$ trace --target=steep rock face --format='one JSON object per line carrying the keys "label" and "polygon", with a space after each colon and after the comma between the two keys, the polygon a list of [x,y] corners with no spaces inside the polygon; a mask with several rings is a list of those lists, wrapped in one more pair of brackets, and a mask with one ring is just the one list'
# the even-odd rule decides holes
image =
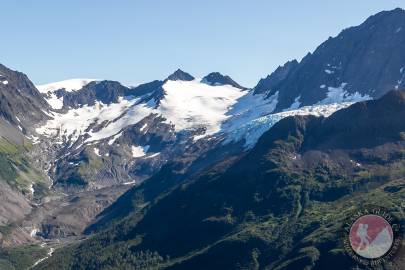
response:
{"label": "steep rock face", "polygon": [[405,54],[402,49],[405,45],[405,11],[401,9],[390,11],[385,11],[371,17],[359,26],[349,28],[341,32],[337,37],[329,39],[318,47],[313,54],[309,54],[289,72],[287,77],[280,82],[265,84],[266,80],[260,82],[256,87],[256,91],[261,92],[267,90],[270,96],[277,92],[279,100],[276,111],[280,111],[290,107],[295,103],[301,106],[311,105],[320,102],[328,103],[355,100],[363,98],[378,98],[393,89],[400,89],[404,87],[405,67]]}
{"label": "steep rock face", "polygon": [[17,126],[25,129],[29,129],[39,122],[48,119],[48,117],[45,113],[49,108],[48,104],[33,84],[27,77],[25,74],[12,70],[0,64],[0,115],[6,120]]}
{"label": "steep rock face", "polygon": [[94,81],[96,82],[91,82],[78,91],[67,92],[63,89],[56,92],[56,96],[63,96],[63,106],[68,107],[76,108],[85,105],[94,105],[96,101],[106,104],[114,103],[118,102],[118,98],[125,96],[129,89],[129,88],[122,86],[119,82],[111,81]]}
{"label": "steep rock face", "polygon": [[0,247],[21,245],[34,240],[30,236],[30,228],[23,228],[19,227],[26,216],[30,214],[32,210],[34,201],[38,202],[48,194],[48,188],[50,184],[45,175],[36,165],[34,159],[30,156],[30,152],[34,147],[33,143],[37,140],[35,130],[38,125],[49,118],[49,105],[29,79],[22,73],[10,69],[0,64]]}
{"label": "steep rock face", "polygon": [[299,64],[298,61],[294,60],[288,62],[282,66],[279,66],[273,73],[269,75],[265,78],[260,80],[258,84],[254,87],[254,92],[257,94],[264,93],[268,91],[277,87],[279,83],[285,80],[294,70]]}

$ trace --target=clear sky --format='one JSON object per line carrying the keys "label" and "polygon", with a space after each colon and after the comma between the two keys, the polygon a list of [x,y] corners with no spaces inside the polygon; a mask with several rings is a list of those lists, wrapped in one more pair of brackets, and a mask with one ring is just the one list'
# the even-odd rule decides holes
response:
{"label": "clear sky", "polygon": [[93,78],[118,80],[128,84],[135,84],[164,78],[179,67],[197,77],[201,77],[214,70],[229,75],[242,84],[249,87],[254,86],[260,78],[270,73],[278,66],[291,59],[300,59],[330,36],[335,36],[344,28],[359,24],[372,14],[397,7],[405,8],[404,0],[243,0],[70,0],[66,1],[46,0],[5,0],[0,3],[1,14],[0,19],[0,63],[25,73],[37,84],[72,78]]}

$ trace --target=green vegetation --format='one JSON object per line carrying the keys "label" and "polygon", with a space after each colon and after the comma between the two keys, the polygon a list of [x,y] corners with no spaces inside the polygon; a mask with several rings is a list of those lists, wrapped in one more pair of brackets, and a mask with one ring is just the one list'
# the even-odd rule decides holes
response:
{"label": "green vegetation", "polygon": [[[125,219],[110,224],[105,231],[82,243],[59,251],[38,269],[52,269],[57,266],[61,269],[193,269],[205,264],[213,269],[224,269],[223,267],[233,265],[233,269],[261,269],[265,267],[281,270],[294,269],[306,269],[336,261],[350,265],[350,261],[343,251],[341,230],[346,219],[357,209],[366,204],[383,205],[399,218],[405,219],[404,211],[399,206],[405,199],[404,181],[395,180],[402,170],[403,160],[394,158],[386,161],[386,166],[362,164],[362,169],[354,170],[352,175],[347,175],[347,171],[341,171],[325,167],[322,172],[328,181],[319,180],[317,169],[300,173],[284,169],[271,171],[272,178],[267,181],[280,182],[272,196],[279,204],[275,207],[273,200],[266,199],[266,188],[253,191],[242,187],[235,196],[245,206],[240,206],[236,201],[231,207],[223,195],[216,198],[214,191],[222,188],[222,183],[214,181],[212,189],[203,193],[214,197],[217,205],[226,204],[218,214],[216,208],[210,208],[211,199],[198,199],[193,201],[183,198],[181,194],[195,192],[195,186],[207,184],[198,182],[188,185],[183,185],[166,196],[160,197],[152,206],[132,211]],[[187,213],[187,209],[199,209],[207,214],[206,218],[201,219]],[[227,229],[214,240],[204,242],[205,238],[211,238],[218,226]],[[161,214],[154,214],[154,208],[176,215],[172,220],[166,216],[163,223]],[[273,155],[273,161],[280,164],[289,164],[286,153],[280,153],[278,161]],[[141,193],[136,193],[132,198],[136,204],[142,201],[139,197]],[[184,210],[178,217],[173,209],[181,206]],[[228,176],[220,181],[236,181],[237,177]],[[386,191],[386,185],[397,188],[394,193]],[[192,248],[177,253],[185,243]],[[199,224],[203,226],[198,232],[191,230]],[[151,234],[163,235],[151,240]],[[188,229],[183,228],[183,224],[193,224]],[[216,179],[218,175],[210,174],[210,179]],[[167,238],[172,229],[174,238]],[[350,193],[341,194],[342,189]],[[187,240],[183,243],[181,234]],[[246,195],[252,195],[250,200]],[[193,205],[188,207],[185,203]],[[142,185],[137,189],[142,190]]]}
{"label": "green vegetation", "polygon": [[74,167],[66,168],[60,168],[62,176],[57,180],[61,183],[66,185],[70,185],[87,186],[90,179],[94,179],[94,175],[98,173],[103,166],[103,162],[101,158],[94,153],[91,148],[86,148],[81,155],[82,156],[81,160],[77,161],[78,165]]}
{"label": "green vegetation", "polygon": [[[16,145],[4,138],[0,138],[0,180],[6,181],[10,186],[21,191],[28,195],[31,191],[32,186],[38,193],[34,195],[36,199],[43,197],[47,193],[47,189],[44,175],[35,168],[26,154],[32,148],[32,144],[28,140],[24,140],[23,145]],[[38,190],[35,189],[36,186]]]}
{"label": "green vegetation", "polygon": [[38,260],[46,256],[47,254],[47,249],[36,245],[30,245],[26,246],[22,246],[13,248],[0,248],[0,270],[25,270],[32,266]]}
{"label": "green vegetation", "polygon": [[4,236],[6,236],[10,234],[13,228],[13,225],[11,224],[7,224],[9,225],[0,225],[0,234]]}

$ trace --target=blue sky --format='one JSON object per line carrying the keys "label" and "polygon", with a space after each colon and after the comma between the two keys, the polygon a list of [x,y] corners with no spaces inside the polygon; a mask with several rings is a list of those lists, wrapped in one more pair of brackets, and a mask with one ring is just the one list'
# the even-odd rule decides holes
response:
{"label": "blue sky", "polygon": [[322,42],[330,36],[335,36],[344,28],[359,24],[372,14],[397,7],[405,8],[405,0],[341,0],[337,1],[313,0],[300,1],[296,0],[275,1],[271,0],[206,0],[202,1],[192,0],[72,0],[66,1],[44,0],[8,0],[1,3],[0,23],[1,27],[0,58],[1,63],[25,73],[37,84],[79,77],[118,80],[128,84],[134,84],[164,78],[179,67],[197,77],[201,77],[212,71],[219,71],[232,77],[245,86],[254,86],[260,78],[270,73],[278,66],[291,59],[301,59],[307,52],[312,51]]}

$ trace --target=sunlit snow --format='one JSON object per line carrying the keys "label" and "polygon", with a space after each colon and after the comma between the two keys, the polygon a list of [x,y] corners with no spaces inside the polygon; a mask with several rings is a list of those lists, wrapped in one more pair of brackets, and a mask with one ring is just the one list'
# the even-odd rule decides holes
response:
{"label": "sunlit snow", "polygon": [[94,152],[97,156],[101,156],[100,153],[99,149],[97,148],[92,149],[94,150]]}
{"label": "sunlit snow", "polygon": [[49,93],[48,98],[47,96],[46,100],[50,106],[54,109],[62,109],[63,105],[63,97],[58,98],[55,93]]}
{"label": "sunlit snow", "polygon": [[[67,141],[76,141],[80,135],[83,135],[88,127],[93,123],[100,123],[104,121],[111,121],[117,118],[132,105],[137,101],[134,100],[121,99],[119,103],[114,103],[107,105],[98,102],[93,106],[84,106],[80,108],[70,110],[66,113],[55,113],[54,118],[50,120],[43,126],[36,129],[37,133],[49,136],[55,136],[57,135],[61,138],[65,137]],[[102,129],[102,131],[94,133],[94,140],[92,136],[88,141],[93,141],[98,139],[96,138],[106,138],[114,135],[118,133],[121,127],[116,130],[111,131],[111,129],[106,130]]]}
{"label": "sunlit snow", "polygon": [[204,126],[206,129],[206,135],[214,134],[220,130],[221,123],[228,118],[227,112],[237,101],[237,99],[248,93],[236,88],[228,85],[214,86],[209,85],[196,81],[168,81],[163,87],[165,91],[165,97],[161,102],[159,109],[159,113],[166,119],[168,123],[174,123],[176,131],[187,129],[192,129]]}
{"label": "sunlit snow", "polygon": [[[263,100],[262,96],[254,97],[246,91],[226,85],[224,86],[212,86],[196,81],[168,81],[163,87],[165,92],[165,96],[160,102],[160,106],[156,109],[152,103],[139,103],[142,98],[135,99],[131,98],[121,98],[118,103],[114,103],[106,105],[99,102],[94,106],[84,106],[80,108],[69,110],[66,114],[56,113],[53,119],[48,121],[45,125],[37,129],[38,133],[48,136],[58,136],[65,141],[75,141],[82,135],[86,133],[90,136],[86,141],[87,143],[112,137],[120,133],[123,128],[137,123],[152,113],[159,115],[166,119],[165,121],[174,125],[176,131],[204,127],[206,131],[204,136],[215,134],[221,130],[221,124],[232,115],[228,113],[237,102],[236,108],[242,104],[244,106],[249,105],[245,102],[252,102],[256,100]],[[95,123],[99,124],[105,121],[108,121],[102,129],[96,131],[88,130],[89,126]],[[275,104],[263,106],[260,110],[274,109]],[[257,118],[257,112],[251,108],[251,113],[256,112],[252,115]],[[147,128],[146,124],[141,127],[141,132]],[[242,103],[238,102],[238,98],[242,98]],[[111,138],[109,144],[115,142]],[[270,103],[266,100],[265,104]],[[239,110],[247,108],[240,108]]]}
{"label": "sunlit snow", "polygon": [[97,81],[94,79],[71,79],[67,80],[40,85],[37,85],[36,88],[42,93],[46,93],[56,91],[54,90],[64,89],[69,92],[79,90],[89,83],[93,81]]}
{"label": "sunlit snow", "polygon": [[[133,98],[129,97],[121,97],[118,102],[107,105],[98,102],[93,106],[85,106],[70,110],[66,113],[53,113],[52,118],[43,126],[37,129],[37,133],[50,137],[57,138],[60,144],[67,143],[71,145],[82,136],[86,135],[87,139],[83,143],[89,143],[107,139],[110,146],[122,135],[123,128],[138,123],[149,115],[154,114],[162,116],[166,122],[174,125],[175,131],[192,130],[203,128],[204,132],[196,135],[195,140],[208,136],[225,135],[225,143],[245,140],[246,147],[252,147],[260,136],[279,120],[290,115],[302,115],[307,114],[327,116],[339,109],[346,107],[354,102],[370,99],[367,95],[363,96],[358,93],[350,94],[344,88],[348,85],[343,83],[338,87],[328,87],[327,97],[315,106],[298,108],[301,106],[300,96],[296,97],[293,103],[288,110],[281,113],[272,114],[278,103],[278,91],[268,98],[265,94],[255,94],[251,91],[239,89],[228,85],[207,85],[197,80],[191,81],[168,81],[163,85],[164,95],[157,108],[153,99],[144,104],[144,97]],[[150,127],[146,123],[140,128],[140,132],[147,132]],[[135,156],[146,154],[147,150],[142,152],[137,148]],[[93,129],[102,123],[102,128]]]}
{"label": "sunlit snow", "polygon": [[352,102],[356,102],[368,100],[372,99],[370,96],[366,95],[361,95],[361,94],[357,92],[353,93],[349,93],[344,89],[347,85],[347,83],[343,83],[338,87],[328,87],[327,97],[318,103],[318,105],[322,105],[335,103]]}
{"label": "sunlit snow", "polygon": [[149,146],[143,146],[145,147],[139,146],[133,146],[131,147],[132,153],[132,155],[134,158],[141,157],[145,156],[149,148]]}

